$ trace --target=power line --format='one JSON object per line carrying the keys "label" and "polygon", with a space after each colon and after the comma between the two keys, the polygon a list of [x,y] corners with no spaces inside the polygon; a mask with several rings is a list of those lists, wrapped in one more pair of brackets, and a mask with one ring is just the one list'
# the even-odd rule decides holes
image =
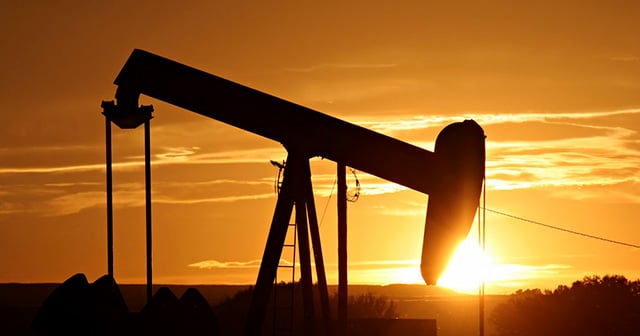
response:
{"label": "power line", "polygon": [[551,225],[543,223],[522,217],[506,213],[501,211],[491,209],[484,207],[480,207],[489,212],[507,217],[525,222],[564,232],[606,242],[625,246],[640,249],[640,245],[624,242],[603,237],[589,234],[572,230]]}

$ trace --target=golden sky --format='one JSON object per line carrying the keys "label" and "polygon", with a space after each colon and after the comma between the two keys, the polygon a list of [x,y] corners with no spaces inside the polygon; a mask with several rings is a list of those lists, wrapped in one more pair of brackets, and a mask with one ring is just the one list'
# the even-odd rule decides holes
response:
{"label": "golden sky", "polygon": [[[447,124],[471,117],[483,126],[487,135],[487,207],[541,222],[640,245],[640,168],[640,4],[632,1],[538,1],[533,4],[494,1],[427,4],[423,1],[366,1],[307,3],[296,1],[269,1],[241,4],[237,1],[108,1],[3,1],[0,5],[0,235],[0,282],[61,281],[79,271],[94,279],[106,272],[104,157],[104,124],[99,101],[114,99],[114,79],[133,48],[141,48],[431,150],[437,133]],[[153,160],[154,276],[156,282],[209,283],[254,283],[276,199],[272,185],[277,172],[268,161],[286,159],[286,152],[275,142],[143,96],[156,110],[152,125]],[[553,288],[588,275],[621,274],[633,279],[640,277],[640,250],[562,233],[488,212],[487,217],[487,252],[495,268],[488,291],[504,293],[523,287]],[[349,204],[349,254],[351,283],[413,282],[417,277],[427,196],[359,172],[363,192],[358,203]],[[115,274],[120,282],[144,282],[143,131],[114,130]],[[321,230],[330,282],[335,282],[337,257],[335,198],[330,199],[336,165],[318,159],[311,162],[319,217],[324,214]],[[474,225],[469,239],[476,240]]]}

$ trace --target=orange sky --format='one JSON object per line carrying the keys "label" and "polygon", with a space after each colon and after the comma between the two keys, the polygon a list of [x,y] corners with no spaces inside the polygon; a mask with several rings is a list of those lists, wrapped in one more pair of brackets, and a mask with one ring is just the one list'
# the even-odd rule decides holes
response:
{"label": "orange sky", "polygon": [[[542,1],[527,5],[508,2],[453,2],[446,5],[424,5],[422,1],[374,4],[370,1],[314,5],[291,1],[246,5],[230,1],[192,1],[182,7],[169,1],[117,2],[70,1],[31,3],[4,0],[0,6],[1,68],[0,95],[0,282],[62,281],[75,272],[84,272],[92,280],[106,272],[104,165],[104,124],[99,101],[113,99],[113,80],[133,48],[141,48],[432,150],[436,135],[445,124],[473,117],[487,133],[487,207],[557,226],[639,244],[640,194],[638,190],[640,158],[640,4],[628,1]],[[254,283],[275,202],[272,183],[277,173],[268,160],[284,160],[287,154],[277,143],[145,97],[142,102],[154,104],[156,111],[152,123],[154,208],[154,276],[157,282]],[[640,277],[638,249],[610,244],[550,230],[490,213],[487,217],[487,249],[495,264],[504,269],[519,270],[516,278],[493,282],[489,291],[504,293],[523,287],[553,288],[591,274],[621,274],[633,279]],[[414,278],[421,249],[426,196],[361,173],[362,193],[360,201],[349,205],[349,257],[351,283],[383,283]],[[142,131],[114,130],[115,194],[115,274],[120,282],[144,282],[144,211],[143,206]],[[335,200],[331,198],[320,230],[331,283],[336,281]],[[318,212],[321,217],[333,187],[335,165],[315,159],[312,163]]]}

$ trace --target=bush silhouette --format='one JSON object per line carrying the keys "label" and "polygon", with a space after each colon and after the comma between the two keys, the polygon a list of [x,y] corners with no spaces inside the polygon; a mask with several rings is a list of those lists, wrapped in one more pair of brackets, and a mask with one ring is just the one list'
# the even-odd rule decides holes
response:
{"label": "bush silhouette", "polygon": [[554,290],[519,290],[504,303],[498,306],[491,315],[490,321],[494,324],[497,336],[561,335],[566,336],[579,335],[583,336],[596,335],[640,335],[640,280],[630,281],[623,276],[616,275],[600,277],[596,276],[586,277],[570,286],[559,286]]}
{"label": "bush silhouette", "polygon": [[[253,293],[253,288],[249,288],[234,295],[221,303],[214,308],[215,312],[219,319],[221,328],[224,335],[242,335],[245,321]],[[348,306],[349,318],[398,318],[396,302],[384,297],[368,293],[355,296],[350,296],[348,300]],[[303,314],[302,289],[300,283],[295,283],[293,290],[294,299],[293,322],[294,330],[299,333],[303,331]],[[275,321],[274,316],[273,298],[271,298],[266,313],[263,332],[270,335]],[[320,302],[317,287],[314,286],[314,309],[317,322],[322,323]],[[330,295],[330,307],[333,319],[337,319],[337,306],[338,299],[337,295]],[[278,289],[279,295],[287,296],[286,290]],[[277,285],[284,287],[292,285],[281,283]],[[276,299],[281,302],[283,297]]]}

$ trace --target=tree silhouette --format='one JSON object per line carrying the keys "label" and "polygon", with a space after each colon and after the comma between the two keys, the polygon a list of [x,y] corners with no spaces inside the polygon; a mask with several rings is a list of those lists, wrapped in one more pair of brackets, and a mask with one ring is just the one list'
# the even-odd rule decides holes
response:
{"label": "tree silhouette", "polygon": [[600,277],[596,276],[586,277],[570,286],[559,286],[553,291],[536,289],[532,290],[519,290],[510,297],[508,301],[498,306],[491,315],[490,321],[494,324],[497,336],[561,335],[565,336],[578,335],[584,336],[593,335],[640,335],[640,280],[630,281],[623,276],[616,275]]}
{"label": "tree silhouette", "polygon": [[[219,320],[224,335],[241,335],[243,330],[245,319],[251,300],[253,293],[253,287],[239,292],[214,307],[215,312]],[[349,318],[354,319],[371,318],[392,319],[398,317],[397,306],[395,302],[389,298],[371,293],[349,296],[348,303]],[[294,330],[299,334],[303,331],[302,298],[302,289],[300,283],[296,282],[294,286]],[[267,310],[263,328],[263,333],[270,334],[273,329],[274,317],[273,296]],[[332,315],[332,319],[337,319],[337,313],[338,299],[337,294],[330,296],[330,304]],[[321,310],[318,298],[318,288],[314,285],[315,297],[315,308],[316,320],[320,322],[322,318],[320,315]],[[280,286],[289,286],[290,284],[281,283]],[[287,296],[286,291],[279,295]]]}
{"label": "tree silhouette", "polygon": [[[372,318],[391,319],[398,318],[397,307],[395,302],[384,296],[376,295],[370,292],[364,294],[353,296],[349,296],[348,301],[348,310],[349,318],[355,319],[358,318]],[[331,296],[332,312],[337,312],[337,307],[338,299],[337,294]]]}

